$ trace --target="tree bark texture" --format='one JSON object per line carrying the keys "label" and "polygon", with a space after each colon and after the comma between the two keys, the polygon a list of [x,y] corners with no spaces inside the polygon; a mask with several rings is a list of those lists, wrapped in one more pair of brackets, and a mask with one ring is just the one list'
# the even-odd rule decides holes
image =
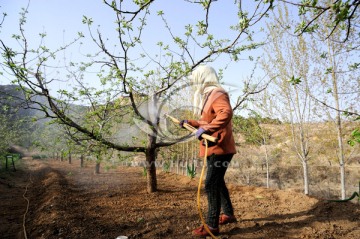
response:
{"label": "tree bark texture", "polygon": [[95,169],[94,173],[97,174],[101,173],[100,172],[100,162],[96,162]]}
{"label": "tree bark texture", "polygon": [[156,163],[155,165],[156,159],[156,138],[152,136],[149,136],[148,146],[146,151],[145,154],[146,158],[147,186],[147,190],[149,193],[156,192],[157,190],[157,186],[156,167]]}

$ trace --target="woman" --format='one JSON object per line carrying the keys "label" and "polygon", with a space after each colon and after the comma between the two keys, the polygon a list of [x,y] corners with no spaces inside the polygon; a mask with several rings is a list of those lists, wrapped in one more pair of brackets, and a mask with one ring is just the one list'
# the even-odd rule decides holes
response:
{"label": "woman", "polygon": [[[222,88],[215,70],[211,67],[204,65],[200,65],[192,73],[190,77],[192,87],[195,91],[194,98],[194,113],[200,116],[200,120],[181,120],[181,127],[185,122],[198,129],[195,134],[200,141],[200,156],[205,157],[205,145],[204,140],[201,135],[204,133],[218,138],[217,144],[209,142],[207,154],[207,171],[205,183],[205,189],[208,201],[208,210],[206,223],[211,233],[215,235],[219,234],[219,225],[234,222],[236,221],[228,190],[225,183],[224,178],[227,168],[233,156],[236,152],[235,144],[232,132],[232,124],[231,120],[233,114],[228,95],[226,91]],[[193,231],[193,235],[202,237],[209,236],[203,225]],[[223,214],[219,215],[222,207]]]}

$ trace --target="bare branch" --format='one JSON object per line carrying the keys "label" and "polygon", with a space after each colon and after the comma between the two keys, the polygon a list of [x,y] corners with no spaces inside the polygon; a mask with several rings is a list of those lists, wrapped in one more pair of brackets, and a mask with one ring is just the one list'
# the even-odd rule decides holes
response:
{"label": "bare branch", "polygon": [[[130,22],[134,20],[136,16],[146,8],[147,8],[156,0],[150,0],[141,6],[135,11],[125,11],[121,10],[121,6],[119,8],[119,10],[116,5],[117,4],[111,4],[109,3],[105,0],[104,3],[115,11],[120,14],[125,14],[132,15],[132,16],[128,22]],[[120,6],[121,5],[121,1],[120,0]]]}

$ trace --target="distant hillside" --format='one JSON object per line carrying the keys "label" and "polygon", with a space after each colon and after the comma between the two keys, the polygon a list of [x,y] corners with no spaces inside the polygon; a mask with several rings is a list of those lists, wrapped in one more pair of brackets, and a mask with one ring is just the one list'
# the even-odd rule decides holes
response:
{"label": "distant hillside", "polygon": [[[45,123],[50,121],[50,118],[45,118],[45,113],[39,110],[40,105],[33,102],[37,102],[47,107],[48,103],[46,97],[39,96],[32,98],[32,102],[27,102],[23,91],[16,85],[0,85],[0,115],[8,122],[16,122],[27,118],[26,123],[22,124],[21,129],[26,129],[28,133],[21,133],[22,136],[31,134],[32,139],[27,139],[26,147],[30,145],[30,141],[38,139],[42,129],[46,127]],[[118,99],[120,102],[112,102],[119,107],[111,108],[111,113],[114,115],[112,124],[111,135],[107,135],[115,144],[127,144],[133,141],[135,137],[140,137],[142,131],[140,131],[138,126],[134,123],[131,114],[127,113],[131,111],[129,106],[129,99],[125,98]],[[84,115],[89,111],[87,106],[67,103],[63,105],[63,109],[69,117],[79,124],[83,124],[85,119]],[[45,130],[52,132],[55,127],[51,125]],[[95,115],[88,114],[87,119],[91,121],[91,117],[98,117]],[[147,109],[144,105],[140,110],[145,110]],[[39,119],[34,123],[33,118]],[[61,102],[58,107],[61,108]],[[47,113],[52,114],[52,111]],[[88,125],[85,127],[92,127]],[[97,124],[93,127],[96,128]]]}
{"label": "distant hillside", "polygon": [[[41,117],[45,114],[36,109],[37,107],[35,104],[28,104],[25,99],[25,96],[22,90],[16,85],[0,85],[0,99],[1,113],[7,115],[11,119],[17,119],[27,117],[32,117],[36,116]],[[46,104],[46,99],[43,97],[36,97],[36,101]]]}
{"label": "distant hillside", "polygon": [[[14,118],[35,117],[40,118],[44,118],[45,114],[39,110],[39,104],[47,106],[48,106],[48,102],[46,97],[40,96],[35,96],[32,98],[32,102],[37,102],[40,104],[33,103],[25,101],[25,96],[23,91],[16,85],[0,85],[0,101],[1,113],[5,114],[11,118],[16,117]],[[79,105],[72,104],[68,105],[68,110],[72,112],[82,112],[87,107]]]}
{"label": "distant hillside", "polygon": [[[27,101],[23,91],[16,85],[0,85],[0,119],[4,126],[0,129],[0,133],[4,138],[0,142],[4,147],[0,147],[0,151],[16,152],[24,155],[24,150],[19,150],[20,147],[26,149],[38,143],[43,132],[47,131],[49,134],[53,134],[57,129],[53,127],[54,126],[45,124],[52,119],[45,117],[45,113],[40,110],[40,104],[48,107],[48,103],[46,97],[38,96],[34,96],[31,101]],[[68,109],[79,114],[83,110],[87,107],[84,106],[70,105]]]}

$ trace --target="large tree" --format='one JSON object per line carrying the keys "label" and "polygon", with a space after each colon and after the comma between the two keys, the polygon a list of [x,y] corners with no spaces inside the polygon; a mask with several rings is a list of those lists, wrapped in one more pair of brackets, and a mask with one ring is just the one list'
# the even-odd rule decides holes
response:
{"label": "large tree", "polygon": [[[32,103],[33,107],[44,112],[47,117],[56,119],[57,123],[64,124],[78,131],[82,138],[91,141],[96,141],[99,146],[130,152],[142,152],[146,155],[148,182],[148,192],[157,191],[155,162],[157,149],[174,143],[178,140],[171,138],[161,129],[160,118],[162,113],[160,109],[174,95],[182,91],[182,79],[199,64],[212,62],[224,55],[229,57],[230,61],[237,61],[243,52],[256,48],[260,43],[253,42],[251,27],[263,18],[273,4],[262,1],[255,2],[245,9],[241,2],[234,2],[233,11],[226,17],[234,20],[227,26],[222,26],[223,32],[211,26],[218,21],[218,16],[212,14],[213,7],[222,7],[222,3],[215,1],[181,1],[172,4],[187,4],[186,7],[195,9],[196,13],[189,21],[188,18],[179,19],[183,25],[184,29],[174,28],[167,20],[167,12],[152,0],[136,0],[131,3],[122,1],[104,1],[104,11],[113,14],[114,30],[111,36],[107,36],[100,27],[96,28],[92,18],[88,16],[83,16],[83,23],[88,26],[88,34],[81,33],[72,41],[54,50],[45,45],[46,34],[41,32],[38,46],[33,48],[35,40],[32,36],[26,35],[27,8],[21,14],[18,32],[13,35],[13,39],[18,45],[0,39],[1,53],[5,62],[2,66],[6,74],[15,76],[14,83],[20,86],[27,96],[27,101]],[[88,53],[80,62],[74,62],[63,56],[78,43],[93,44],[96,50]],[[167,32],[168,38],[158,39],[153,45],[146,37],[159,31],[159,23],[153,24],[148,19],[156,14],[163,24],[161,30]],[[143,131],[133,135],[128,131],[132,122],[138,122]],[[54,92],[52,88],[53,82],[63,82],[63,85],[71,85]],[[86,110],[73,108],[79,102],[87,106]],[[96,86],[88,86],[87,78],[97,82]],[[58,58],[65,60],[59,68]],[[46,103],[39,101],[39,97],[46,99]],[[55,67],[59,73],[52,72]],[[155,47],[159,52],[152,52]],[[93,76],[88,72],[96,72]]]}

